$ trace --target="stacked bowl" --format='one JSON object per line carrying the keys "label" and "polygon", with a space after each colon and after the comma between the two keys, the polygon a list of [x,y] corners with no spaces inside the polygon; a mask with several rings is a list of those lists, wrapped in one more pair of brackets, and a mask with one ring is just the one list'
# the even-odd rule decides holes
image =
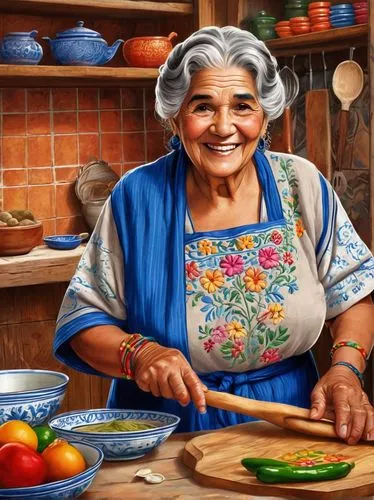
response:
{"label": "stacked bowl", "polygon": [[309,0],[286,0],[286,2],[284,14],[286,20],[297,17],[306,17],[307,15]]}
{"label": "stacked bowl", "polygon": [[349,2],[344,4],[337,4],[330,7],[330,20],[332,27],[337,28],[350,26],[355,24],[355,15],[353,7]]}
{"label": "stacked bowl", "polygon": [[362,1],[364,2],[359,2],[353,3],[353,4],[355,19],[356,24],[364,24],[368,23],[368,5],[367,1]]}
{"label": "stacked bowl", "polygon": [[326,2],[320,1],[322,2],[313,2],[309,4],[308,12],[308,16],[310,20],[311,26],[310,31],[314,32],[327,30],[331,28],[330,17],[329,19],[331,2]]}
{"label": "stacked bowl", "polygon": [[310,18],[305,16],[303,17],[299,17],[291,18],[290,21],[290,26],[292,34],[293,35],[298,35],[305,34],[310,32],[311,24],[309,19]]}
{"label": "stacked bowl", "polygon": [[278,36],[278,37],[283,38],[289,37],[293,35],[293,34],[291,30],[290,21],[286,20],[282,21],[279,21],[275,26],[275,31]]}

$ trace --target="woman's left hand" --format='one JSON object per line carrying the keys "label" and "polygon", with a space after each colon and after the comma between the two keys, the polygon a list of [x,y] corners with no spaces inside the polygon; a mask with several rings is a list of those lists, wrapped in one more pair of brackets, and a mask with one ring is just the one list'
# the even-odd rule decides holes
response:
{"label": "woman's left hand", "polygon": [[343,366],[334,366],[329,369],[316,385],[311,395],[311,407],[310,418],[317,420],[325,418],[335,421],[335,427],[337,435],[343,439],[350,445],[354,445],[361,439],[374,440],[374,410],[361,386],[359,381],[355,374]]}

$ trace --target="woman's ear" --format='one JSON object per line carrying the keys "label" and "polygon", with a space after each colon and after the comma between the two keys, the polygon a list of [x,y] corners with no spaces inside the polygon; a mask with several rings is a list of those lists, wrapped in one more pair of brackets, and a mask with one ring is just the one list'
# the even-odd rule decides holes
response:
{"label": "woman's ear", "polygon": [[263,125],[261,131],[261,137],[263,137],[266,133],[269,122],[268,118],[266,116],[264,119]]}

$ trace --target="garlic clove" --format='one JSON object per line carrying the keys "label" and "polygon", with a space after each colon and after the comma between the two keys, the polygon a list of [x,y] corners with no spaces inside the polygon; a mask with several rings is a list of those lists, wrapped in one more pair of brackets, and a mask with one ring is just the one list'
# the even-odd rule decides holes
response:
{"label": "garlic clove", "polygon": [[142,468],[138,470],[137,470],[135,474],[136,477],[145,478],[147,476],[152,475],[152,470],[148,468]]}
{"label": "garlic clove", "polygon": [[152,473],[150,474],[145,476],[144,478],[147,483],[153,484],[157,484],[162,482],[166,479],[165,478],[162,474],[156,473]]}

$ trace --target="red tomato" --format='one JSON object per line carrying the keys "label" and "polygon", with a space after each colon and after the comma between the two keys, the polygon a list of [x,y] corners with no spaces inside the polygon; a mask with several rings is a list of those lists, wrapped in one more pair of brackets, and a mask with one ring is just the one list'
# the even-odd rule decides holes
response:
{"label": "red tomato", "polygon": [[0,486],[4,488],[11,488],[35,486],[40,485],[45,480],[46,474],[46,466],[41,456],[35,451],[26,445],[21,443],[12,442],[4,445],[0,448]]}

